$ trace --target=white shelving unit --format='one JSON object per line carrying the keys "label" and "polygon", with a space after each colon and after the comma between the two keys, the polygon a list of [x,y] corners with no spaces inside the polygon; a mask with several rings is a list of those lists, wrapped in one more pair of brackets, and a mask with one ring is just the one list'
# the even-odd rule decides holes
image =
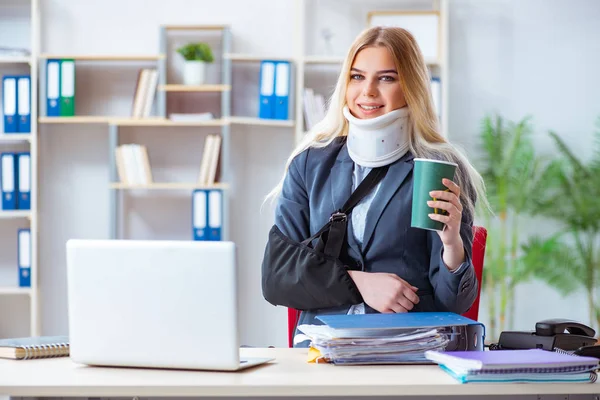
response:
{"label": "white shelving unit", "polygon": [[[15,281],[14,285],[0,287],[0,296],[7,296],[24,295],[29,297],[29,334],[34,337],[40,334],[39,292],[38,227],[38,136],[37,121],[38,109],[37,105],[38,93],[37,83],[38,79],[37,57],[40,45],[40,13],[39,0],[30,0],[21,4],[10,3],[10,7],[28,7],[30,15],[29,39],[30,56],[22,57],[0,57],[0,75],[4,75],[6,69],[27,63],[31,79],[31,134],[0,134],[0,151],[6,151],[7,146],[22,144],[28,145],[31,158],[31,210],[0,211],[0,224],[7,220],[20,219],[28,219],[31,233],[31,287],[18,287],[18,274],[17,265],[15,265]],[[6,5],[0,4],[0,10]],[[10,325],[13,321],[7,320]],[[18,235],[15,230],[14,235]]]}

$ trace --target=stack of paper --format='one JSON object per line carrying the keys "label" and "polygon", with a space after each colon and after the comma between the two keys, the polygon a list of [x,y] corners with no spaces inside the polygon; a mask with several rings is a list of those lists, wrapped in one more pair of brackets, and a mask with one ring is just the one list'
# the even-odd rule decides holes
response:
{"label": "stack of paper", "polygon": [[301,325],[297,328],[311,338],[313,348],[319,351],[324,360],[340,365],[377,364],[425,363],[429,362],[424,356],[425,350],[432,350],[443,349],[449,340],[437,329],[412,329],[402,333],[377,337],[339,337],[328,327],[324,325]]}
{"label": "stack of paper", "polygon": [[424,354],[427,358],[439,364],[441,368],[447,372],[461,383],[476,382],[595,382],[597,376],[594,371],[600,367],[600,360],[592,357],[584,357],[558,353],[539,349],[529,350],[511,350],[458,352],[450,352],[428,351]]}

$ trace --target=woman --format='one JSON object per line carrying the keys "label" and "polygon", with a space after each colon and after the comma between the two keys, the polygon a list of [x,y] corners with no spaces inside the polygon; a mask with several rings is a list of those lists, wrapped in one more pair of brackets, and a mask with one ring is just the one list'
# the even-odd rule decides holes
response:
{"label": "woman", "polygon": [[[385,177],[351,212],[348,222],[347,243],[340,258],[350,266],[347,272],[362,297],[363,302],[335,307],[313,309],[302,312],[299,324],[320,324],[314,317],[320,314],[426,311],[447,311],[462,313],[469,309],[476,297],[477,282],[471,260],[472,230],[476,195],[486,203],[482,179],[464,156],[441,136],[431,97],[428,70],[414,37],[405,29],[374,27],[360,34],[350,48],[344,63],[325,119],[314,127],[290,157],[283,180],[269,195],[277,199],[275,226],[290,239],[300,242],[311,236],[327,222],[334,211],[339,209],[372,168],[389,166]],[[428,206],[447,210],[447,215],[431,214],[430,218],[447,224],[442,232],[411,228],[411,217],[414,158],[428,158],[456,162],[458,166],[454,181],[442,181],[449,191],[431,192],[438,201],[428,201]],[[328,290],[324,282],[322,290]]]}

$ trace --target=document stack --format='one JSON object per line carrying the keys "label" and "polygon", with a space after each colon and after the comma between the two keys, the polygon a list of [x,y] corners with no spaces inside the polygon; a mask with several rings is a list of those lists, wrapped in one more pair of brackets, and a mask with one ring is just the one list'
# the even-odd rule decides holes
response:
{"label": "document stack", "polygon": [[441,368],[461,383],[480,382],[595,382],[597,378],[596,371],[600,366],[599,358],[578,356],[538,349],[530,349],[528,350],[503,350],[479,352],[447,352],[429,351],[425,354],[427,358],[439,364]]}
{"label": "document stack", "polygon": [[324,315],[316,317],[325,325],[301,325],[297,328],[312,341],[309,361],[328,362],[338,365],[380,364],[433,363],[424,356],[427,351],[468,350],[483,350],[484,326],[477,322],[453,313],[414,313],[403,314]]}

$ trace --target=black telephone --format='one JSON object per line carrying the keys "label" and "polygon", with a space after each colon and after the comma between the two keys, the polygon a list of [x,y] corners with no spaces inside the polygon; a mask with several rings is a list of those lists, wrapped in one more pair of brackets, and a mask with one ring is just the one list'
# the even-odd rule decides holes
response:
{"label": "black telephone", "polygon": [[535,331],[505,331],[501,332],[498,344],[498,349],[533,349],[538,348],[552,351],[557,348],[566,351],[575,351],[575,353],[585,353],[600,358],[600,346],[596,346],[595,331],[590,327],[578,322],[566,319],[546,319],[535,324]]}

